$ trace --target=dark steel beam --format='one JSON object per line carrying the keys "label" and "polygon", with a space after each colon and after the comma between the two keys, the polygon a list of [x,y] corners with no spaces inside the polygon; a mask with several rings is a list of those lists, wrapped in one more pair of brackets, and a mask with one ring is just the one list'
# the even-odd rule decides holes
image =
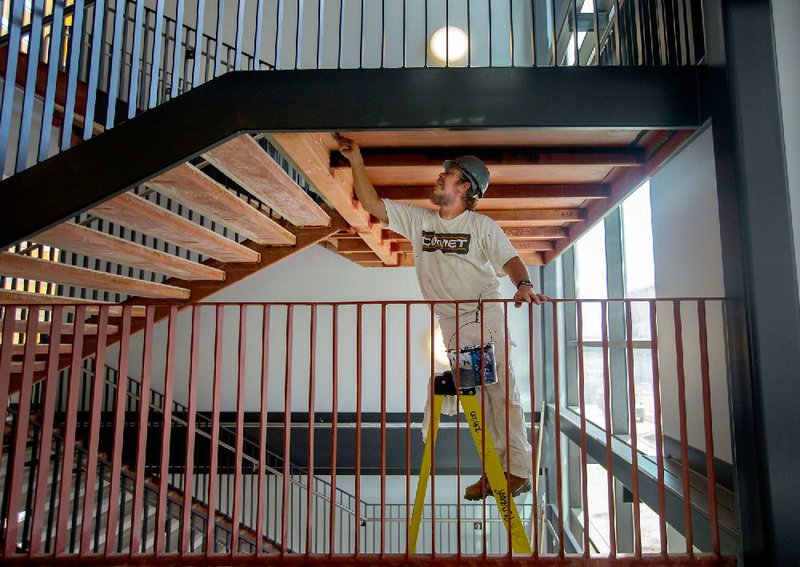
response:
{"label": "dark steel beam", "polygon": [[708,68],[701,82],[702,112],[712,118],[726,296],[743,300],[730,303],[726,313],[730,363],[730,400],[732,417],[736,489],[742,536],[743,565],[779,565],[800,564],[796,517],[800,499],[792,474],[800,465],[796,442],[800,427],[800,413],[795,402],[799,390],[797,376],[800,365],[800,310],[789,192],[770,0],[734,0],[727,2],[703,1]]}
{"label": "dark steel beam", "polygon": [[5,202],[0,211],[0,247],[10,245],[62,221],[195,156],[243,131],[317,131],[347,129],[488,128],[694,128],[700,121],[696,92],[698,69],[677,67],[641,68],[592,68],[352,70],[228,73],[0,183]]}

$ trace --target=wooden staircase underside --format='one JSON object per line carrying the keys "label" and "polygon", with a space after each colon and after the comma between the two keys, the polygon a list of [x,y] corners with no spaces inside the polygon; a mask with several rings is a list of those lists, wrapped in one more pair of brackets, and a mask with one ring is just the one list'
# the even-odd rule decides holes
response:
{"label": "wooden staircase underside", "polygon": [[[486,196],[479,201],[477,210],[497,221],[506,232],[527,265],[542,265],[550,262],[654,172],[692,135],[692,130],[589,129],[549,130],[481,130],[461,131],[441,130],[355,131],[341,133],[356,140],[361,147],[369,177],[380,196],[411,204],[430,207],[429,195],[444,160],[467,154],[480,156],[490,166],[491,182]],[[326,245],[344,257],[363,266],[412,266],[413,258],[410,243],[403,237],[384,228],[359,205],[352,188],[352,175],[347,160],[339,154],[333,134],[329,132],[272,134],[271,139],[354,229],[351,233],[335,235]]]}
{"label": "wooden staircase underside", "polygon": [[[7,305],[40,305],[40,320],[31,345],[35,378],[43,378],[47,368],[52,306],[59,304],[83,304],[81,321],[75,321],[76,307],[66,307],[61,311],[74,317],[60,326],[58,370],[97,352],[98,345],[118,342],[123,317],[130,317],[127,332],[136,332],[146,327],[146,304],[168,303],[172,305],[195,303],[299,251],[350,229],[343,217],[325,204],[319,204],[272,158],[253,136],[242,134],[208,152],[192,163],[183,163],[149,180],[137,191],[126,192],[93,207],[80,224],[72,220],[47,229],[14,251],[0,252],[0,272],[4,285],[0,287],[0,303]],[[12,375],[11,392],[19,387],[28,343],[22,334],[2,354]],[[71,287],[92,294],[94,289],[115,294],[119,301],[106,302],[61,294]],[[10,318],[8,308],[0,319],[14,333],[26,333],[18,314]],[[122,238],[95,227],[118,227],[143,238]],[[83,263],[54,261],[64,251],[81,256]],[[152,315],[153,323],[169,315],[170,307],[156,307]],[[75,326],[83,322],[80,340],[75,340]]]}
{"label": "wooden staircase underside", "polygon": [[[480,104],[484,114],[479,121],[453,122],[457,117],[474,116],[474,100],[467,95],[434,112],[422,102],[470,85],[457,73],[440,73],[436,70],[315,73],[316,92],[295,74],[230,73],[87,140],[1,182],[13,197],[1,211],[0,233],[12,250],[0,252],[0,305],[40,305],[44,315],[56,304],[83,304],[86,321],[64,320],[57,367],[64,368],[74,357],[91,355],[106,341],[114,342],[122,327],[122,304],[133,304],[131,333],[144,327],[144,304],[185,305],[199,300],[316,242],[363,266],[413,266],[411,244],[370,217],[354,197],[350,166],[337,151],[331,127],[345,123],[364,151],[368,174],[381,196],[424,206],[443,160],[468,153],[482,157],[490,167],[493,183],[477,209],[498,221],[528,265],[543,265],[552,260],[658,168],[689,138],[697,124],[694,98],[683,96],[698,79],[688,70],[638,71],[629,96],[650,100],[648,108],[635,105],[600,121],[582,105],[545,113],[520,93],[542,81],[568,98],[573,78],[560,73],[495,70],[475,71],[496,87],[495,97]],[[32,356],[34,372],[44,372],[49,320],[43,315],[29,353],[18,320],[3,313],[1,321],[15,337],[0,359],[19,378],[25,355]],[[585,68],[588,92],[598,94],[628,75],[628,69],[606,70],[601,75]],[[316,101],[320,89],[336,100],[351,102],[353,88],[365,97],[356,112],[350,103],[323,108]],[[371,102],[390,91],[416,102],[410,111]],[[273,157],[275,146],[312,187],[309,194]],[[157,306],[155,320],[168,316],[170,308]],[[84,334],[78,349],[72,338],[81,326]],[[79,124],[85,103],[78,102],[74,124]],[[109,327],[101,331],[97,316],[108,317]],[[56,106],[61,100],[63,85],[56,84]],[[262,109],[265,96],[272,102],[267,113]],[[452,123],[462,124],[455,130],[437,126]],[[97,312],[104,299],[110,309]],[[384,130],[365,130],[381,123]]]}
{"label": "wooden staircase underside", "polygon": [[[57,303],[86,303],[83,338],[74,346],[74,322],[62,329],[58,370],[99,351],[97,345],[117,342],[123,314],[120,305],[113,305],[103,314],[109,326],[104,334],[98,330],[98,302],[53,294],[66,286],[117,293],[122,305],[132,305],[130,333],[146,327],[144,304],[189,304],[200,300],[310,245],[321,244],[361,266],[413,266],[412,246],[405,238],[386,229],[363,209],[354,196],[350,166],[338,152],[332,132],[271,134],[268,140],[283,153],[329,205],[318,205],[251,135],[240,135],[209,151],[192,163],[183,163],[146,181],[139,191],[123,193],[90,209],[89,216],[156,239],[149,246],[71,221],[51,227],[26,244],[28,250],[67,251],[130,268],[115,272],[92,269],[92,261],[77,265],[47,261],[42,254],[0,252],[0,276],[16,284],[0,289],[0,303],[21,305],[40,304],[44,313]],[[479,155],[487,162],[493,178],[489,191],[477,210],[499,222],[527,265],[542,265],[552,260],[655,171],[691,136],[692,130],[556,130],[476,131],[417,130],[389,132],[345,132],[360,143],[369,175],[380,196],[431,208],[428,195],[445,159],[465,154]],[[19,341],[10,352],[11,390],[19,387],[26,349]],[[44,378],[49,342],[37,342],[32,353],[36,378]],[[171,307],[159,306],[154,311],[154,322],[169,316]],[[176,203],[214,225],[174,211]],[[47,317],[43,317],[37,341],[47,341]],[[174,202],[171,210],[152,195]],[[158,242],[169,243],[174,248],[159,250]],[[20,333],[18,321],[8,321]]]}

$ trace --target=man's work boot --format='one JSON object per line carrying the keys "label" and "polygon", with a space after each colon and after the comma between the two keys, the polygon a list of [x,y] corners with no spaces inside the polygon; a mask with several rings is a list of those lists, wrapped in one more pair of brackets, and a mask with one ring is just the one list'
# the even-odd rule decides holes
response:
{"label": "man's work boot", "polygon": [[[484,474],[477,482],[465,488],[464,499],[471,501],[479,501],[493,495],[492,487],[489,484],[488,477]],[[508,475],[508,487],[512,497],[531,491],[532,487],[530,479],[513,475]]]}
{"label": "man's work boot", "polygon": [[531,491],[532,487],[530,480],[526,478],[513,475],[509,475],[510,478],[508,482],[509,491],[510,491],[513,497],[519,496],[521,494]]}
{"label": "man's work boot", "polygon": [[484,474],[478,481],[473,484],[466,487],[464,495],[464,498],[469,501],[477,501],[484,500],[487,496],[491,496],[493,494],[489,484],[488,477]]}

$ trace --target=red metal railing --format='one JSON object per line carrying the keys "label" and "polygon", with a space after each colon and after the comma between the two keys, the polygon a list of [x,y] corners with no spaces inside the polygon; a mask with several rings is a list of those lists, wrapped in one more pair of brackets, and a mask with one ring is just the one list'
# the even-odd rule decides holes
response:
{"label": "red metal railing", "polygon": [[[214,303],[186,307],[83,305],[1,306],[0,413],[4,429],[0,458],[0,483],[3,487],[1,560],[5,563],[90,561],[105,564],[227,562],[251,561],[408,562],[411,508],[422,447],[417,423],[428,392],[428,377],[445,369],[431,344],[436,322],[429,302]],[[724,300],[707,298],[554,300],[542,306],[517,309],[505,302],[482,302],[476,310],[501,309],[506,338],[495,345],[505,357],[501,372],[513,370],[530,426],[535,491],[516,498],[520,518],[531,541],[530,560],[733,564],[738,537],[731,493],[718,483],[718,469],[730,461],[727,425]],[[414,560],[449,561],[511,555],[511,541],[494,500],[467,504],[460,493],[482,470],[461,417],[443,422]],[[472,320],[473,305],[457,317],[456,329]]]}

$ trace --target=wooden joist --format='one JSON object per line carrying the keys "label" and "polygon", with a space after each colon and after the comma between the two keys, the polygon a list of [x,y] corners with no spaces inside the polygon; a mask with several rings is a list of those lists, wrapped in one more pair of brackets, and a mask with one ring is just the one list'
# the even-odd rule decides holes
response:
{"label": "wooden joist", "polygon": [[204,154],[205,159],[231,179],[278,212],[283,217],[296,226],[329,226],[330,218],[319,206],[259,145],[251,136],[244,134],[236,137]]}
{"label": "wooden joist", "polygon": [[[645,162],[646,154],[643,148],[626,146],[622,147],[586,147],[520,148],[504,149],[480,147],[440,148],[362,148],[365,166],[371,168],[431,167],[440,169],[444,161],[462,155],[478,155],[492,170],[504,167],[546,165],[595,165],[619,167],[628,167],[639,166]],[[349,162],[338,152],[331,152],[331,168],[349,167]]]}
{"label": "wooden joist", "polygon": [[265,245],[289,246],[295,243],[294,236],[287,230],[229,191],[223,186],[192,165],[184,163],[146,182],[148,186],[173,199],[187,206],[196,212],[217,220],[252,241]]}
{"label": "wooden joist", "polygon": [[211,267],[109,235],[67,221],[35,236],[36,241],[59,249],[72,251],[91,257],[118,263],[187,280],[207,280],[222,281],[225,277],[224,272]]}
{"label": "wooden joist", "polygon": [[[487,193],[487,198],[498,199],[527,199],[531,198],[544,199],[564,198],[585,199],[604,199],[608,197],[610,190],[610,186],[602,183],[590,184],[584,183],[580,184],[521,184],[505,185],[491,184]],[[399,186],[375,186],[376,191],[380,197],[400,201],[428,200],[435,184],[431,183],[427,185]]]}
{"label": "wooden joist", "polygon": [[330,146],[335,145],[331,134],[277,134],[271,138],[297,166],[322,195],[344,218],[386,265],[397,265],[399,261],[398,253],[390,251],[389,243],[384,240],[382,226],[370,223],[370,216],[353,197],[352,175],[349,168],[340,170],[332,174],[330,168]]}
{"label": "wooden joist", "polygon": [[[11,362],[10,367],[10,372],[13,374],[19,374],[23,372],[24,364],[23,362]],[[33,365],[33,372],[43,372],[46,368],[46,361],[36,361]]]}
{"label": "wooden joist", "polygon": [[507,227],[503,230],[512,242],[518,240],[539,240],[562,239],[567,238],[568,234],[567,228],[559,227]]}
{"label": "wooden joist", "polygon": [[544,265],[544,259],[542,253],[532,252],[528,252],[520,254],[521,259],[525,265],[534,266],[540,266]]}
{"label": "wooden joist", "polygon": [[552,242],[544,240],[534,240],[530,241],[516,241],[512,243],[517,251],[521,254],[528,252],[539,251],[549,251],[554,249],[554,245]]}
{"label": "wooden joist", "polygon": [[581,222],[585,217],[585,210],[577,209],[531,209],[509,210],[483,211],[481,213],[494,220],[502,227],[527,227],[532,224],[543,223],[568,223]]}
{"label": "wooden joist", "polygon": [[190,294],[187,289],[92,270],[80,267],[71,266],[18,254],[3,252],[0,255],[0,274],[7,276],[89,288],[142,297],[153,298],[179,299],[184,300],[188,299]]}
{"label": "wooden joist", "polygon": [[[42,344],[38,344],[34,347],[36,355],[41,355],[48,354],[52,345],[45,343]],[[72,344],[66,343],[64,344],[54,345],[60,354],[70,354],[72,351]],[[23,344],[12,346],[12,354],[17,355],[21,355],[25,354],[27,345]]]}
{"label": "wooden joist", "polygon": [[93,208],[91,214],[123,225],[129,228],[143,232],[152,237],[162,239],[187,248],[209,257],[225,262],[258,262],[258,253],[223,236],[205,228],[144,199],[129,193],[125,193]]}
{"label": "wooden joist", "polygon": [[595,224],[612,208],[618,205],[647,178],[652,176],[665,164],[669,157],[679,150],[692,135],[694,131],[686,130],[666,131],[660,136],[654,135],[646,150],[647,162],[638,167],[621,170],[610,181],[611,190],[608,199],[604,201],[594,201],[583,212],[584,223],[574,224],[569,228],[569,238],[558,242],[554,250],[545,253],[545,264],[554,259]]}
{"label": "wooden joist", "polygon": [[[45,321],[40,321],[36,323],[36,333],[51,333],[51,322]],[[75,331],[75,323],[62,323],[60,326],[60,333],[63,335],[74,335]],[[14,322],[14,332],[22,333],[27,331],[27,321],[23,319],[16,319]],[[96,335],[98,331],[98,324],[86,323],[83,327],[83,335]],[[118,333],[119,329],[118,325],[109,325],[106,327],[108,334],[112,335]],[[0,316],[0,328],[2,328],[4,323],[4,318]]]}

